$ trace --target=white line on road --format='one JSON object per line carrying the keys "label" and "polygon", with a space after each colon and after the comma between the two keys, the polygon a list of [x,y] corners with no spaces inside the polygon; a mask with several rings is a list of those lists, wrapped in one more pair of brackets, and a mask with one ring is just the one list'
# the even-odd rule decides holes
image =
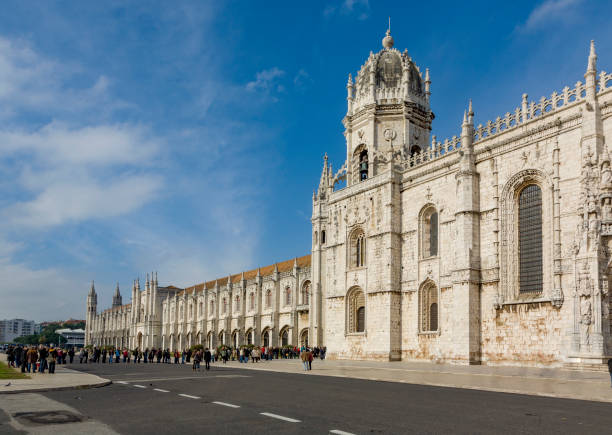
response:
{"label": "white line on road", "polygon": [[154,392],[155,391],[166,393],[170,391],[167,390],[159,389],[158,388],[154,388]]}
{"label": "white line on road", "polygon": [[212,403],[219,405],[225,406],[233,408],[240,408],[240,406],[224,402],[213,401]]}
{"label": "white line on road", "polygon": [[193,399],[200,399],[200,397],[196,396],[189,395],[185,394],[177,394],[180,396]]}
{"label": "white line on road", "polygon": [[134,384],[133,386],[139,388],[146,388],[146,386]]}
{"label": "white line on road", "polygon": [[128,382],[122,381],[116,381],[116,383],[121,384],[128,384]]}
{"label": "white line on road", "polygon": [[330,430],[330,433],[340,435],[355,435],[355,434],[348,432],[340,430],[334,429],[335,430]]}
{"label": "white line on road", "polygon": [[264,412],[259,414],[281,420],[294,423],[298,423],[302,421],[299,420],[290,418],[270,413]]}

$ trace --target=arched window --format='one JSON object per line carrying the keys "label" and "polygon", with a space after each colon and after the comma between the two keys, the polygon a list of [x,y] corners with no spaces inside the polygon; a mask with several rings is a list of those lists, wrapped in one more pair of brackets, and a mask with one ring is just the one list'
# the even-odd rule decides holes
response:
{"label": "arched window", "polygon": [[301,296],[302,305],[307,305],[309,304],[309,300],[310,286],[311,285],[310,281],[306,281],[303,285],[302,287]]}
{"label": "arched window", "polygon": [[253,291],[251,294],[250,292],[249,300],[250,306],[250,310],[254,310],[255,306],[255,294]]}
{"label": "arched window", "polygon": [[360,152],[359,157],[359,180],[362,181],[366,180],[368,177],[368,154],[367,150],[364,150]]}
{"label": "arched window", "polygon": [[271,290],[267,290],[265,296],[265,306],[266,308],[270,308],[271,306],[271,297],[272,295]]}
{"label": "arched window", "polygon": [[235,299],[235,311],[239,311],[240,309],[240,296],[236,296]]}
{"label": "arched window", "polygon": [[201,301],[199,304],[199,314],[201,317],[204,313],[203,308],[203,304]]}
{"label": "arched window", "polygon": [[326,242],[326,232],[327,231],[323,230],[321,232],[321,245],[324,245]]}
{"label": "arched window", "polygon": [[222,303],[223,304],[222,307],[222,312],[224,315],[227,311],[227,298],[223,298]]}
{"label": "arched window", "polygon": [[210,315],[214,315],[214,300],[211,300],[210,303]]}
{"label": "arched window", "polygon": [[351,233],[349,245],[350,253],[350,265],[353,267],[361,267],[365,266],[366,260],[366,247],[365,234],[361,228],[355,230]]}
{"label": "arched window", "polygon": [[291,291],[290,287],[287,287],[285,290],[285,305],[289,306],[292,303],[291,298]]}
{"label": "arched window", "polygon": [[421,231],[422,237],[422,254],[423,258],[433,257],[438,255],[438,213],[434,207],[429,207],[423,212],[422,217]]}
{"label": "arched window", "polygon": [[253,343],[252,334],[253,336],[253,331],[254,330],[250,329],[246,332],[246,335],[247,345],[252,345]]}
{"label": "arched window", "polygon": [[519,213],[518,217],[519,243],[519,293],[533,293],[542,291],[543,283],[542,227],[542,195],[540,187],[534,184],[530,184],[523,188],[519,196]]}
{"label": "arched window", "polygon": [[189,306],[189,317],[192,318],[193,318],[193,304],[190,303]]}
{"label": "arched window", "polygon": [[347,295],[347,333],[358,333],[365,332],[365,299],[363,291],[359,288],[352,288]]}
{"label": "arched window", "polygon": [[420,326],[421,332],[433,332],[438,331],[438,293],[436,285],[433,282],[429,281],[422,286],[420,292],[420,302],[419,306],[420,312]]}
{"label": "arched window", "polygon": [[281,333],[281,345],[283,346],[287,346],[289,343],[289,338],[288,331],[287,329],[283,329],[283,330]]}
{"label": "arched window", "polygon": [[265,330],[262,335],[263,346],[265,347],[269,347],[270,345],[269,334],[269,330]]}

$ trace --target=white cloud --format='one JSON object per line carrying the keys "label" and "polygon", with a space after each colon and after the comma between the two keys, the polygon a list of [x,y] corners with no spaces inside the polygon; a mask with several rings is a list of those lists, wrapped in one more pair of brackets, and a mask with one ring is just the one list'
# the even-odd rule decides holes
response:
{"label": "white cloud", "polygon": [[546,0],[537,6],[532,10],[524,24],[517,28],[518,31],[530,31],[550,21],[557,20],[565,20],[573,13],[569,10],[583,1],[581,0]]}
{"label": "white cloud", "polygon": [[259,91],[268,92],[274,90],[278,90],[279,86],[283,86],[278,83],[279,79],[285,75],[284,71],[276,67],[271,68],[263,70],[257,73],[255,81],[247,82],[246,89],[250,91]]}
{"label": "white cloud", "polygon": [[340,4],[327,4],[323,10],[324,17],[329,18],[337,13],[344,15],[356,16],[360,20],[364,20],[368,18],[370,10],[369,0],[345,0]]}
{"label": "white cloud", "polygon": [[65,163],[77,165],[88,164],[103,165],[133,163],[141,163],[152,156],[158,151],[159,145],[158,141],[151,137],[147,129],[143,126],[128,124],[96,125],[73,128],[58,122],[53,122],[36,131],[18,130],[0,130],[0,152],[5,156],[14,154],[19,155],[32,154],[37,160],[48,163]]}
{"label": "white cloud", "polygon": [[310,76],[305,70],[301,69],[300,69],[296,75],[293,80],[294,84],[297,88],[303,88],[312,83],[312,80]]}
{"label": "white cloud", "polygon": [[105,182],[98,180],[81,180],[77,183],[67,182],[58,182],[47,186],[31,201],[19,202],[5,209],[2,214],[8,222],[18,226],[37,227],[45,227],[92,219],[101,219],[122,215],[138,209],[144,204],[151,200],[161,184],[161,180],[148,176],[127,176]]}

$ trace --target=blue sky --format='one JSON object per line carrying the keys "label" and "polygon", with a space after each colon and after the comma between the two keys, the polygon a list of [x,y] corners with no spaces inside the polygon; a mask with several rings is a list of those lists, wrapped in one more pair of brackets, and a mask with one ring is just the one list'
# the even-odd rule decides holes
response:
{"label": "blue sky", "polygon": [[100,309],[109,306],[116,281],[128,303],[132,280],[156,269],[161,283],[185,286],[309,253],[311,194],[319,179],[323,154],[327,151],[335,168],[340,167],[345,152],[341,121],[346,109],[347,73],[355,73],[371,52],[380,50],[389,15],[396,49],[407,49],[420,68],[431,68],[433,132],[440,140],[458,133],[463,110],[472,97],[478,125],[516,108],[524,91],[534,100],[583,79],[590,38],[596,41],[600,69],[612,69],[611,11],[605,1],[558,0],[499,2],[398,2],[394,1],[230,2],[102,2],[4,1],[0,20],[0,318],[22,317],[39,321],[84,316],[89,281],[95,279]]}

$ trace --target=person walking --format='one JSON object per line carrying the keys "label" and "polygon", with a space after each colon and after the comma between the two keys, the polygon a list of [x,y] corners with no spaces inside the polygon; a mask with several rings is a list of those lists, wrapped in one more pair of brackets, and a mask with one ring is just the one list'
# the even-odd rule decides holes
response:
{"label": "person walking", "polygon": [[304,351],[302,351],[300,355],[303,366],[304,371],[307,371],[308,369],[308,353],[305,349]]}
{"label": "person walking", "polygon": [[212,357],[211,353],[208,348],[206,348],[204,353],[205,369],[208,370],[210,369],[210,364]]}
{"label": "person walking", "polygon": [[28,360],[27,362],[28,354],[28,349],[25,345],[21,350],[20,348],[21,354],[21,372],[24,373],[25,373],[26,369],[28,366]]}
{"label": "person walking", "polygon": [[39,362],[40,360],[39,371],[40,373],[44,373],[47,368],[47,363],[48,351],[46,347],[41,345],[39,349]]}
{"label": "person walking", "polygon": [[57,350],[52,347],[49,351],[49,374],[53,374],[55,373],[55,369],[57,358],[58,353]]}
{"label": "person walking", "polygon": [[28,365],[27,369],[28,373],[34,372],[35,374],[36,370],[36,365],[38,357],[38,354],[36,349],[33,345],[28,351],[28,355],[27,359],[28,361]]}
{"label": "person walking", "polygon": [[313,355],[312,351],[308,351],[307,353],[308,357],[308,369],[309,371],[312,370],[312,362],[314,358]]}
{"label": "person walking", "polygon": [[68,352],[69,359],[70,365],[71,363],[72,365],[75,354],[75,352],[74,347],[72,347]]}

